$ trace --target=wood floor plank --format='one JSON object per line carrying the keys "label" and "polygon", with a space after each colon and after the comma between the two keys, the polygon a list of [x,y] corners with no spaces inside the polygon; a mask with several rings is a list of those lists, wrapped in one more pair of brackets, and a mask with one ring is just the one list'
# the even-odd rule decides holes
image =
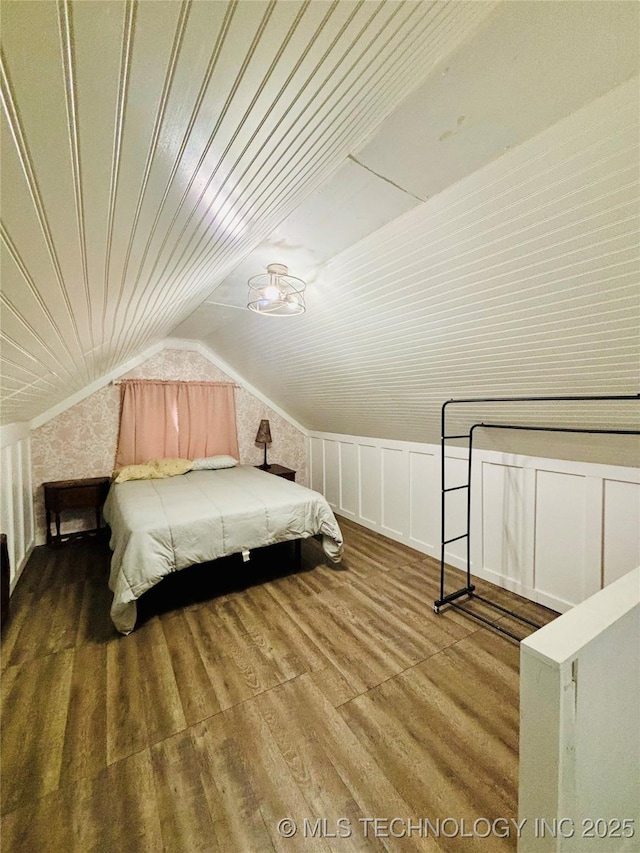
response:
{"label": "wood floor plank", "polygon": [[221,708],[217,695],[209,677],[199,649],[192,634],[184,611],[179,611],[162,617],[161,622],[186,722],[190,726],[208,717],[220,712]]}
{"label": "wood floor plank", "polygon": [[137,853],[142,850],[162,850],[163,846],[153,770],[150,752],[147,748],[141,752],[113,764],[94,780],[82,780],[76,787],[77,801],[71,803],[71,814],[79,849],[100,851],[109,850]]}
{"label": "wood floor plank", "polygon": [[[12,596],[12,603],[24,593],[38,594],[42,591],[56,584],[59,578],[71,571],[71,564],[65,560],[63,552],[59,549],[53,549],[49,547],[34,548],[29,561],[29,572],[23,572],[20,578],[19,586],[17,586]],[[73,575],[73,580],[77,580],[77,575]],[[79,555],[75,554],[76,560]]]}
{"label": "wood floor plank", "polygon": [[[499,692],[489,698],[485,681],[494,677],[493,667],[478,669],[478,659],[471,665],[458,656],[458,646],[471,645],[471,639],[456,645],[340,708],[343,717],[364,744],[376,743],[376,755],[382,755],[388,773],[414,810],[420,810],[435,819],[449,817],[464,818],[470,825],[478,817],[515,819],[517,815],[515,795],[517,788],[517,708],[508,693],[517,689],[517,682]],[[479,838],[457,846],[451,841],[451,850],[483,849]],[[500,842],[496,838],[495,849],[513,849],[513,840]],[[483,631],[490,640],[506,645],[502,639]]]}
{"label": "wood floor plank", "polygon": [[201,607],[186,612],[185,617],[199,655],[215,694],[219,708],[224,709],[250,698],[253,694],[252,690],[247,684],[245,679],[230,662],[225,659],[222,653],[216,623],[207,609]]}
{"label": "wood floor plank", "polygon": [[327,699],[334,707],[338,707],[342,704],[365,692],[366,688],[362,685],[358,686],[344,676],[336,667],[329,663],[324,669],[308,671],[309,676],[314,683],[323,693]]}
{"label": "wood floor plank", "polygon": [[322,609],[330,610],[332,615],[358,643],[366,649],[368,658],[379,661],[383,677],[403,670],[425,657],[425,651],[415,634],[404,630],[400,636],[397,630],[397,620],[392,607],[389,611],[376,607],[367,596],[355,596],[352,590],[346,589],[339,596],[328,594],[322,597]]}
{"label": "wood floor plank", "polygon": [[214,608],[202,607],[187,612],[186,618],[220,708],[224,710],[264,691],[277,682],[271,673],[251,658],[247,648],[232,634],[226,629],[224,621],[218,618]]}
{"label": "wood floor plank", "polygon": [[75,780],[96,777],[107,766],[107,721],[106,717],[107,667],[107,653],[106,646],[85,645],[78,648],[74,654],[70,695],[66,722],[60,779],[60,785],[64,787]]}
{"label": "wood floor plank", "polygon": [[260,797],[250,770],[246,765],[242,747],[233,735],[233,708],[195,725],[191,730],[206,798],[215,826],[218,845],[224,850],[251,851],[258,853],[273,853],[275,849],[260,809]]}
{"label": "wood floor plank", "polygon": [[138,657],[138,647],[134,633],[120,638],[107,645],[107,684],[106,707],[107,731],[107,764],[113,764],[144,749],[148,744],[148,734],[140,674],[140,663]]}
{"label": "wood floor plank", "polygon": [[[469,828],[476,818],[487,817],[491,820],[509,812],[501,805],[487,813],[478,803],[478,797],[466,798],[465,793],[476,781],[475,776],[463,775],[468,765],[458,760],[465,744],[444,743],[445,729],[441,734],[443,741],[440,750],[423,750],[415,732],[398,719],[392,707],[382,705],[377,696],[363,696],[340,709],[353,732],[363,744],[376,745],[375,753],[388,778],[408,804],[400,815],[429,820],[434,827],[448,819],[459,825],[464,821]],[[436,837],[435,848],[460,853],[482,851],[488,853],[505,850],[516,851],[512,839],[500,841],[463,837],[444,839]],[[422,730],[433,725],[433,718],[426,714],[422,720]]]}
{"label": "wood floor plank", "polygon": [[433,608],[433,602],[438,593],[435,577],[428,574],[430,566],[422,566],[418,563],[396,567],[378,575],[374,584],[368,583],[364,585],[355,577],[353,583],[354,588],[363,590],[364,594],[377,596],[382,599],[387,597],[396,604],[399,610],[399,617],[404,625],[424,633],[430,642],[441,648],[454,642],[478,629],[478,624],[451,609],[444,609],[436,620]]}
{"label": "wood floor plank", "polygon": [[290,595],[284,596],[281,588],[272,587],[268,590],[281,605],[288,615],[313,642],[333,666],[350,682],[357,686],[358,694],[389,676],[390,672],[386,663],[372,657],[357,643],[353,644],[353,636],[333,613],[330,608],[324,608],[312,602],[301,601]]}
{"label": "wood floor plank", "polygon": [[320,837],[304,834],[302,826],[300,838],[287,838],[278,831],[279,821],[294,814],[307,814],[309,808],[268,726],[258,710],[263,701],[262,695],[224,713],[228,727],[243,755],[243,765],[246,769],[259,799],[260,809],[265,825],[276,850],[285,852],[300,850],[300,841],[304,838],[304,848],[316,851],[329,851],[328,843]]}
{"label": "wood floor plank", "polygon": [[160,620],[156,617],[145,624],[132,635],[137,646],[137,659],[145,663],[139,667],[142,699],[146,720],[147,738],[147,745],[153,744],[185,729],[187,724],[167,644]]}
{"label": "wood floor plank", "polygon": [[24,627],[26,639],[29,628],[29,615],[35,600],[33,591],[25,589],[17,589],[11,599],[9,619],[2,625],[0,652],[2,662],[1,667],[3,671],[9,666],[16,646],[22,643],[21,634]]}
{"label": "wood floor plank", "polygon": [[31,800],[2,817],[0,825],[0,834],[3,850],[13,853],[24,851],[38,851],[38,853],[59,853],[64,850],[73,853],[79,850],[69,815],[66,790],[57,789],[53,792],[37,800]]}
{"label": "wood floor plank", "polygon": [[[471,678],[467,668],[457,672],[441,658],[431,660],[432,666],[420,665],[412,677],[400,678],[386,690],[399,720],[408,732],[424,740],[423,729],[416,725],[416,720],[440,733],[439,750],[429,743],[429,752],[444,766],[448,766],[450,751],[454,754],[450,764],[457,778],[465,778],[465,784],[462,788],[465,804],[470,800],[482,816],[490,803],[502,814],[515,817],[515,798],[513,794],[517,787],[517,737],[513,737],[516,727],[515,717],[505,721],[496,717],[498,702],[491,708],[478,709],[476,700],[480,680]],[[443,695],[436,687],[444,678],[450,681],[460,678],[463,682],[457,702],[450,694]],[[405,699],[403,707],[398,710],[398,690]],[[495,737],[499,730],[502,736]]]}
{"label": "wood floor plank", "polygon": [[19,665],[13,673],[5,673],[2,688],[9,690],[3,698],[1,748],[3,765],[19,771],[2,773],[2,813],[10,811],[27,798],[36,799],[58,787],[61,767],[64,737],[70,693],[74,652],[70,649]]}
{"label": "wood floor plank", "polygon": [[[326,826],[335,832],[339,820],[347,818],[353,827],[358,827],[358,819],[362,814],[361,809],[331,760],[322,738],[313,727],[304,724],[300,717],[296,691],[287,686],[270,691],[262,697],[259,706],[260,713],[266,722],[291,774],[304,797],[304,806],[289,809],[288,816],[295,821],[303,841],[305,824],[314,828],[318,819],[326,821]],[[363,843],[359,832],[355,832],[352,839],[340,839],[341,850],[384,849],[381,843],[368,845]]]}
{"label": "wood floor plank", "polygon": [[[442,620],[435,624],[435,614],[428,610],[423,610],[420,620],[415,622],[406,619],[406,612],[398,598],[397,591],[391,586],[388,594],[378,588],[374,591],[364,590],[356,582],[342,593],[343,606],[352,602],[356,614],[354,627],[359,627],[361,631],[375,638],[376,643],[381,643],[389,653],[393,654],[399,666],[404,669],[454,643],[460,635],[440,630],[442,626]],[[403,625],[403,631],[398,633],[397,626],[400,621]],[[384,576],[392,574],[390,569]]]}
{"label": "wood floor plank", "polygon": [[285,673],[269,651],[265,642],[256,642],[254,638],[247,630],[241,618],[236,599],[215,607],[215,614],[220,632],[225,651],[239,669],[244,672],[248,683],[252,685],[255,694],[283,682],[292,676]]}
{"label": "wood floor plank", "polygon": [[349,543],[349,552],[353,560],[355,554],[359,558],[366,557],[374,561],[376,569],[392,567],[402,563],[418,560],[422,558],[421,554],[410,547],[398,542],[391,540],[348,519],[341,517],[340,522],[345,538],[352,534]]}
{"label": "wood floor plank", "polygon": [[[344,525],[346,558],[340,571],[329,566],[317,540],[303,543],[303,570],[296,574],[285,552],[254,563],[244,575],[232,560],[205,572],[177,573],[163,593],[145,600],[137,630],[126,638],[116,633],[109,618],[108,549],[104,542],[78,541],[59,549],[36,548],[12,599],[12,618],[3,631],[2,829],[4,849],[48,851],[139,851],[252,853],[302,851],[446,851],[452,853],[514,853],[515,839],[400,837],[366,830],[362,822],[371,818],[410,820],[515,817],[518,767],[518,645],[450,607],[434,614],[432,601],[439,593],[438,562],[347,521]],[[543,623],[556,614],[481,581],[478,591]],[[297,821],[298,833],[286,839],[276,827],[283,816]],[[340,818],[353,829],[349,837],[336,837]],[[485,603],[474,601],[472,605],[496,618]],[[462,573],[452,571],[450,583],[464,582]]]}
{"label": "wood floor plank", "polygon": [[189,853],[224,853],[226,848],[219,845],[213,820],[207,802],[199,767],[198,756],[194,747],[191,733],[187,731],[171,737],[152,747],[151,752],[155,781],[155,787],[163,841],[165,850]]}
{"label": "wood floor plank", "polygon": [[99,581],[92,578],[86,580],[82,595],[82,606],[78,618],[78,630],[76,642],[78,646],[92,644],[101,646],[111,641],[117,640],[120,636],[116,631],[110,616],[112,595],[107,586],[108,572],[105,572],[105,576]]}
{"label": "wood floor plank", "polygon": [[[349,817],[355,830],[350,842],[356,845],[354,849],[372,850],[388,849],[385,838],[364,838],[359,820],[368,817],[401,816],[409,814],[407,802],[402,799],[382,768],[344,722],[343,718],[329,703],[306,674],[268,692],[261,699],[259,707],[309,804],[316,813],[328,819],[330,825],[334,825],[340,817]],[[405,849],[430,849],[407,838]]]}
{"label": "wood floor plank", "polygon": [[261,586],[248,589],[246,595],[238,597],[229,603],[229,608],[234,614],[253,644],[279,675],[279,680],[283,682],[297,676],[307,669],[298,656],[295,646],[291,646],[280,630],[280,608]]}
{"label": "wood floor plank", "polygon": [[54,586],[39,593],[37,599],[38,606],[33,609],[28,622],[23,627],[20,637],[20,642],[15,645],[8,664],[14,665],[63,650],[74,647],[78,629],[78,619],[82,603],[82,591],[84,584],[81,580],[74,583]]}
{"label": "wood floor plank", "polygon": [[282,637],[286,648],[295,650],[296,659],[302,662],[305,671],[323,670],[327,665],[329,661],[314,641],[304,629],[281,602],[287,599],[280,599],[275,591],[275,585],[270,584],[262,588],[262,594],[258,605],[268,609],[272,622]]}
{"label": "wood floor plank", "polygon": [[[357,738],[364,750],[376,755],[389,781],[399,793],[405,803],[404,810],[397,813],[403,815],[418,815],[430,818],[453,816],[457,805],[457,784],[453,775],[449,778],[439,773],[438,764],[429,751],[422,749],[420,740],[416,741],[414,737],[398,719],[390,702],[384,702],[385,696],[382,685],[338,709],[343,719]],[[420,723],[426,727],[430,721],[422,719]],[[397,690],[395,698],[400,694]]]}
{"label": "wood floor plank", "polygon": [[41,853],[101,853],[113,851],[132,853],[151,850],[160,852],[163,848],[150,752],[146,750],[104,769],[96,778],[78,780],[39,799],[23,805],[2,819],[2,835],[3,849],[14,851],[37,851]]}

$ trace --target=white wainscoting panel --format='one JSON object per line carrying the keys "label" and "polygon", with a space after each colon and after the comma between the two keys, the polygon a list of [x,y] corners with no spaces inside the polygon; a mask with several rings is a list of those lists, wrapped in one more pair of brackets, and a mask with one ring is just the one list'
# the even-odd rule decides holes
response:
{"label": "white wainscoting panel", "polygon": [[324,473],[323,450],[323,440],[312,436],[309,440],[310,458],[310,487],[315,490],[324,494]]}
{"label": "white wainscoting panel", "polygon": [[[640,484],[610,479],[604,479],[604,555],[603,566],[604,572],[603,585],[607,585],[621,577],[628,571],[628,566],[640,566]],[[633,531],[637,532],[635,536],[631,535]]]}
{"label": "white wainscoting panel", "polygon": [[324,464],[324,481],[325,495],[330,505],[335,506],[339,505],[340,499],[340,474],[339,445],[337,441],[326,441],[323,446]]}
{"label": "white wainscoting panel", "polygon": [[[640,470],[633,468],[526,456],[476,449],[472,458],[471,573],[563,613],[640,564]],[[324,493],[335,512],[438,559],[440,555],[441,521],[440,470],[441,448],[437,445],[325,433],[310,434],[312,487]],[[463,489],[446,495],[446,539],[466,533],[467,492]],[[446,450],[446,487],[460,486],[467,482],[468,458],[466,449],[451,446]],[[459,568],[466,568],[466,541],[462,539],[447,546],[446,562]]]}
{"label": "white wainscoting panel", "polygon": [[439,498],[437,492],[433,487],[433,483],[439,479],[439,459],[434,450],[432,452],[412,450],[408,451],[409,463],[409,542],[415,547],[430,553],[435,552],[439,546],[440,538],[440,531],[438,523],[440,512]]}
{"label": "white wainscoting panel", "polygon": [[17,423],[3,426],[0,431],[1,460],[0,479],[0,532],[6,533],[11,572],[10,577],[10,586],[12,591],[35,545],[35,533],[31,475],[30,429],[28,424]]}
{"label": "white wainscoting panel", "polygon": [[358,487],[359,499],[359,520],[367,526],[377,527],[381,521],[381,494],[382,486],[380,474],[380,447],[359,442],[358,446],[359,476]]}
{"label": "white wainscoting panel", "polygon": [[531,488],[536,486],[527,475],[527,469],[513,465],[500,465],[483,461],[481,469],[481,496],[482,518],[481,532],[482,560],[481,564],[484,569],[495,573],[496,581],[507,587],[519,586],[529,588],[533,587],[533,579],[530,571],[533,542],[532,530],[526,523],[527,513],[531,505]]}
{"label": "white wainscoting panel", "polygon": [[585,598],[584,578],[585,574],[586,506],[585,477],[538,470],[536,496],[536,549],[534,567],[534,586],[548,597],[560,599],[568,604],[575,604]]}
{"label": "white wainscoting panel", "polygon": [[409,512],[409,475],[408,454],[399,448],[381,447],[382,467],[382,531],[385,535],[406,536],[408,532]]}
{"label": "white wainscoting panel", "polygon": [[358,461],[357,446],[355,442],[341,441],[339,445],[340,465],[340,507],[343,514],[350,517],[355,517],[358,509]]}

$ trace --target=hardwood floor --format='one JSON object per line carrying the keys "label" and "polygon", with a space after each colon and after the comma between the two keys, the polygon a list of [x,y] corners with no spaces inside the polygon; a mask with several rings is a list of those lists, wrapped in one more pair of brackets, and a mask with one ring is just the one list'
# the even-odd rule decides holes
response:
{"label": "hardwood floor", "polygon": [[[430,558],[341,519],[346,545],[342,569],[329,568],[315,539],[303,543],[303,571],[292,573],[292,548],[287,544],[256,555],[246,565],[235,557],[175,574],[140,600],[138,628],[126,638],[115,633],[109,617],[108,569],[110,553],[106,543],[80,539],[57,550],[36,548],[16,589],[2,643],[2,843],[5,853],[23,851],[260,853],[264,851],[515,851],[517,833],[512,823],[505,839],[502,822],[486,837],[488,820],[517,818],[519,645],[449,608],[436,617],[431,606],[437,594],[437,566]],[[556,614],[519,599],[517,608],[547,622]],[[277,829],[283,817],[296,821],[297,832],[289,839]],[[496,600],[513,603],[517,596],[490,588]]]}

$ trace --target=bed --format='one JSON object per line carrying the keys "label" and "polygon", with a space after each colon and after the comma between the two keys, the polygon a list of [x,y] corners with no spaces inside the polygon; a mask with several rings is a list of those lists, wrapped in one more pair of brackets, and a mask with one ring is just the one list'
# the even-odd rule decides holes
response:
{"label": "bed", "polygon": [[323,496],[308,488],[247,465],[219,470],[200,470],[164,479],[141,480],[112,484],[104,508],[104,516],[111,528],[110,546],[113,551],[109,583],[114,596],[110,615],[117,630],[126,635],[134,629],[137,614],[136,599],[172,572],[197,564],[272,544],[320,535],[326,556],[334,563],[340,563],[343,549],[342,535],[334,514]]}

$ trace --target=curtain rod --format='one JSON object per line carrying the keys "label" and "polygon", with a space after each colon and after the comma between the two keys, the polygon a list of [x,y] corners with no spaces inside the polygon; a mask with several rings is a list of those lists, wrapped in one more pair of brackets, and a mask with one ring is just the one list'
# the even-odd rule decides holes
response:
{"label": "curtain rod", "polygon": [[131,379],[113,380],[108,384],[113,385],[120,385],[132,383],[159,384],[181,384],[192,385],[215,386],[220,386],[238,388],[243,387],[238,384],[231,382],[209,380],[185,380],[173,379],[169,380],[155,379]]}

